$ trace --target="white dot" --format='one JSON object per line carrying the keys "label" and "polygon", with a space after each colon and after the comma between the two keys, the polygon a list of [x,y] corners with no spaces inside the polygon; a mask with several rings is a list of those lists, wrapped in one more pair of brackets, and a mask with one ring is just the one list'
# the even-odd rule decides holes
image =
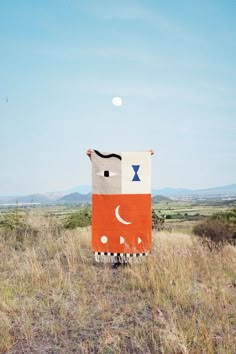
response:
{"label": "white dot", "polygon": [[108,239],[107,236],[103,236],[101,237],[101,241],[103,244],[107,243]]}
{"label": "white dot", "polygon": [[138,243],[139,245],[142,241],[140,237],[138,237]]}
{"label": "white dot", "polygon": [[113,97],[112,100],[112,104],[115,106],[121,106],[123,102],[122,101],[121,97]]}

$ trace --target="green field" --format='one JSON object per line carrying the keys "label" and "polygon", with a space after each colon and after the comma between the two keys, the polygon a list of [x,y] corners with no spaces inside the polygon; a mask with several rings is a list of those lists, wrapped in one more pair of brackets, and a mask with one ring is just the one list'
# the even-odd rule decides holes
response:
{"label": "green field", "polygon": [[213,214],[216,213],[228,211],[236,208],[236,201],[229,202],[227,201],[193,201],[173,201],[169,202],[163,201],[158,202],[160,203],[155,203],[152,207],[157,214],[165,216],[165,220],[164,227],[169,230],[172,229],[176,229],[189,232],[196,223]]}
{"label": "green field", "polygon": [[[213,201],[162,201],[155,203],[153,203],[152,208],[157,214],[165,217],[164,227],[168,230],[173,229],[177,229],[183,231],[187,230],[189,232],[195,224],[206,217],[219,212],[224,212],[236,208],[236,201]],[[33,208],[27,207],[8,207],[0,208],[0,221],[6,213],[11,213],[26,214],[31,212],[33,210],[38,211],[46,217],[55,217],[61,221],[66,220],[68,216],[77,213],[82,209],[86,209],[91,210],[91,205],[68,205],[50,205],[38,206]]]}

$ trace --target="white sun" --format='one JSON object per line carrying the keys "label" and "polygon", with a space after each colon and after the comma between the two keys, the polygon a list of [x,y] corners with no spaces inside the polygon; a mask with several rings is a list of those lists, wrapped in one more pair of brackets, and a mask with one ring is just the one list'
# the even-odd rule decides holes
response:
{"label": "white sun", "polygon": [[121,97],[113,97],[112,99],[112,103],[114,106],[118,106],[117,107],[122,105],[122,101]]}

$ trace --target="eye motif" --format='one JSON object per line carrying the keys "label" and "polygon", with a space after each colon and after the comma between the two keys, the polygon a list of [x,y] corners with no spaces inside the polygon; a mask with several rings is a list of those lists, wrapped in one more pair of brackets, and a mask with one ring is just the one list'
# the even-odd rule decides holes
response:
{"label": "eye motif", "polygon": [[97,173],[96,174],[100,176],[107,177],[112,177],[117,175],[117,173],[107,170],[103,170],[105,171],[101,171]]}

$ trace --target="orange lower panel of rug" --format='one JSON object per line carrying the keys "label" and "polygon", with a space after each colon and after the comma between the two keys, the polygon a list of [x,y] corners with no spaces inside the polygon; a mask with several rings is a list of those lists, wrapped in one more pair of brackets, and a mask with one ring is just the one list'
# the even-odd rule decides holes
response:
{"label": "orange lower panel of rug", "polygon": [[151,248],[152,238],[151,200],[151,194],[131,194],[105,195],[93,194],[92,199],[92,247],[94,252],[127,253],[125,254],[136,253],[142,253],[149,252]]}

